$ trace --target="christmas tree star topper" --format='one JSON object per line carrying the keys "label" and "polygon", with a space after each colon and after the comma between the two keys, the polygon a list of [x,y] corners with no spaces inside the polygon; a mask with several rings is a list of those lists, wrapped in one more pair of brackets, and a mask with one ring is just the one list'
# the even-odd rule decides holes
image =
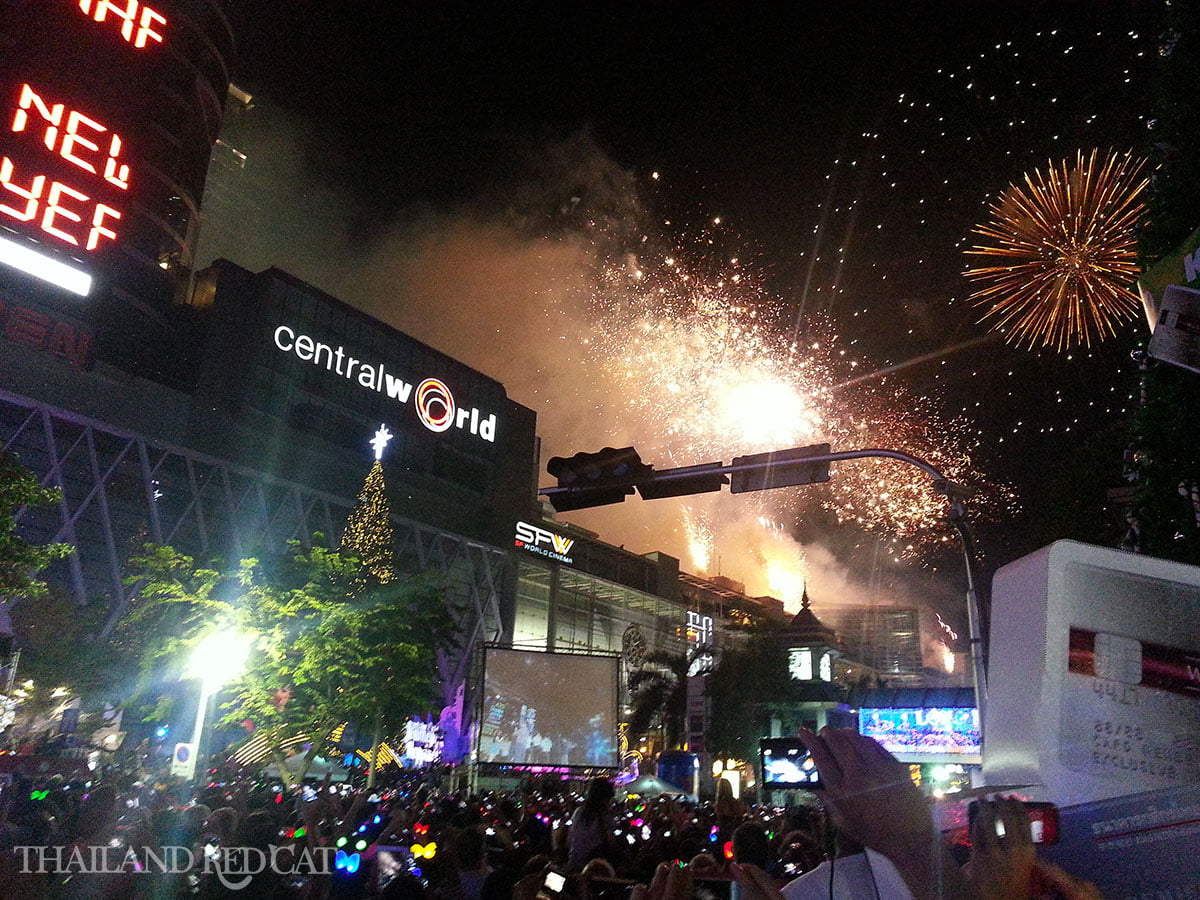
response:
{"label": "christmas tree star topper", "polygon": [[387,426],[382,424],[370,442],[374,449],[376,460],[381,460],[383,451],[388,442],[392,439],[393,435],[386,427]]}

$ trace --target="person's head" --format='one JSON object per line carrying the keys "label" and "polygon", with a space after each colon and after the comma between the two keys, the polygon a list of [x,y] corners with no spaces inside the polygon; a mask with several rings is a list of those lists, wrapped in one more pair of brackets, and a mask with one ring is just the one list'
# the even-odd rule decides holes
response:
{"label": "person's head", "polygon": [[485,852],[485,837],[483,829],[478,826],[471,826],[460,831],[455,838],[452,847],[452,854],[456,867],[461,870],[471,870],[483,867]]}
{"label": "person's head", "polygon": [[83,799],[76,818],[73,838],[77,841],[83,842],[99,835],[102,829],[107,825],[114,812],[117,796],[116,788],[110,784],[101,784],[84,795]]}
{"label": "person's head", "polygon": [[767,869],[772,861],[769,839],[765,830],[760,823],[751,821],[740,824],[734,832],[732,841],[735,861],[741,864],[752,864],[762,869]]}
{"label": "person's head", "polygon": [[214,810],[208,817],[204,827],[206,835],[215,838],[220,844],[227,845],[231,843],[238,819],[237,813],[234,808],[226,806]]}
{"label": "person's head", "polygon": [[712,854],[706,851],[701,851],[691,857],[688,864],[693,873],[697,877],[704,877],[718,872],[720,868],[720,864]]}
{"label": "person's head", "polygon": [[582,873],[585,879],[605,878],[611,879],[616,877],[616,873],[612,864],[607,859],[599,858],[590,860],[583,868]]}
{"label": "person's head", "polygon": [[716,798],[717,802],[726,802],[735,800],[732,785],[728,779],[724,778],[717,779],[716,790]]}
{"label": "person's head", "polygon": [[266,851],[278,839],[280,828],[279,824],[272,814],[260,809],[249,814],[238,824],[234,840],[238,846],[251,847]]}
{"label": "person's head", "polygon": [[597,777],[590,780],[583,807],[583,817],[585,821],[591,821],[603,814],[611,803],[615,794],[615,787],[610,779],[603,777]]}

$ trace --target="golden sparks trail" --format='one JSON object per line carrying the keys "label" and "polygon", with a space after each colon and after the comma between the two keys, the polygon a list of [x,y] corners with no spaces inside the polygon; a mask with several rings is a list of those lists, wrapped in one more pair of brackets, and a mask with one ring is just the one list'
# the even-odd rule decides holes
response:
{"label": "golden sparks trail", "polygon": [[1141,302],[1133,287],[1137,275],[1135,227],[1145,208],[1139,197],[1148,180],[1140,175],[1145,162],[1130,155],[1093,151],[1087,158],[1079,151],[1072,167],[1067,162],[1025,175],[1025,188],[1012,184],[990,208],[991,222],[975,227],[974,232],[992,241],[967,250],[966,254],[995,258],[995,264],[967,270],[966,276],[978,285],[970,299],[985,310],[982,320],[993,319],[993,327],[1004,332],[1009,343],[1052,346],[1061,351],[1073,345],[1089,346],[1114,334],[1116,324],[1136,316]]}
{"label": "golden sparks trail", "polygon": [[[951,479],[964,481],[984,493],[982,507],[1012,506],[1012,492],[988,483],[971,465],[975,431],[964,421],[942,422],[933,399],[911,395],[889,375],[858,384],[848,380],[865,366],[849,356],[827,324],[811,324],[803,338],[792,339],[790,323],[782,321],[783,304],[756,285],[736,259],[725,261],[713,272],[710,258],[688,267],[682,252],[661,254],[655,261],[650,252],[604,270],[593,304],[604,338],[591,344],[592,359],[616,381],[643,458],[661,468],[730,459],[734,456],[828,441],[836,451],[874,446],[902,450],[929,461]],[[949,541],[952,536],[944,524],[945,503],[919,472],[894,460],[864,460],[837,464],[831,483],[739,496],[746,513],[796,525],[803,519],[850,523],[887,538],[895,558],[914,557],[931,542]],[[685,501],[683,529],[695,565],[710,572],[717,547],[731,536],[700,498]],[[771,578],[782,595],[798,591],[803,584],[777,568]],[[763,565],[772,568],[771,554],[764,550]]]}

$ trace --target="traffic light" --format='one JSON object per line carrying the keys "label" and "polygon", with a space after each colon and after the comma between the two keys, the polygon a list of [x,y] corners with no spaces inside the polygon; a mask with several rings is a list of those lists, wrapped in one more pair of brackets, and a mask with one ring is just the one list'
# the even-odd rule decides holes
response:
{"label": "traffic light", "polygon": [[572,488],[568,492],[549,494],[550,504],[559,512],[623,502],[627,496],[634,492],[634,483],[652,473],[652,467],[642,462],[635,447],[616,448],[607,447],[594,453],[580,452],[571,457],[553,457],[547,463],[547,472],[556,478],[560,488]]}
{"label": "traffic light", "polygon": [[649,479],[641,482],[637,486],[638,492],[644,500],[690,495],[706,492],[719,491],[722,486],[729,483],[728,477],[721,471],[724,463],[716,462],[655,472]]}
{"label": "traffic light", "polygon": [[731,473],[730,493],[739,493],[829,481],[830,475],[830,461],[809,462],[808,457],[829,455],[831,447],[827,442],[815,445],[733,458],[732,467],[747,466],[756,466],[745,471],[735,471]]}

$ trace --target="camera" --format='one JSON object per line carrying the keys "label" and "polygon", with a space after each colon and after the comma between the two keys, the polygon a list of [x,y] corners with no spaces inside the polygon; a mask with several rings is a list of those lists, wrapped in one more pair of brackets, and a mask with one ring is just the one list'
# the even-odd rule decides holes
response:
{"label": "camera", "polygon": [[[1049,802],[1035,801],[1024,801],[1023,805],[1028,815],[1032,843],[1051,845],[1057,843],[1059,836],[1059,818],[1057,805]],[[973,826],[979,808],[977,803],[972,802],[968,809],[970,828]],[[1003,822],[996,820],[997,836],[1004,837]]]}

